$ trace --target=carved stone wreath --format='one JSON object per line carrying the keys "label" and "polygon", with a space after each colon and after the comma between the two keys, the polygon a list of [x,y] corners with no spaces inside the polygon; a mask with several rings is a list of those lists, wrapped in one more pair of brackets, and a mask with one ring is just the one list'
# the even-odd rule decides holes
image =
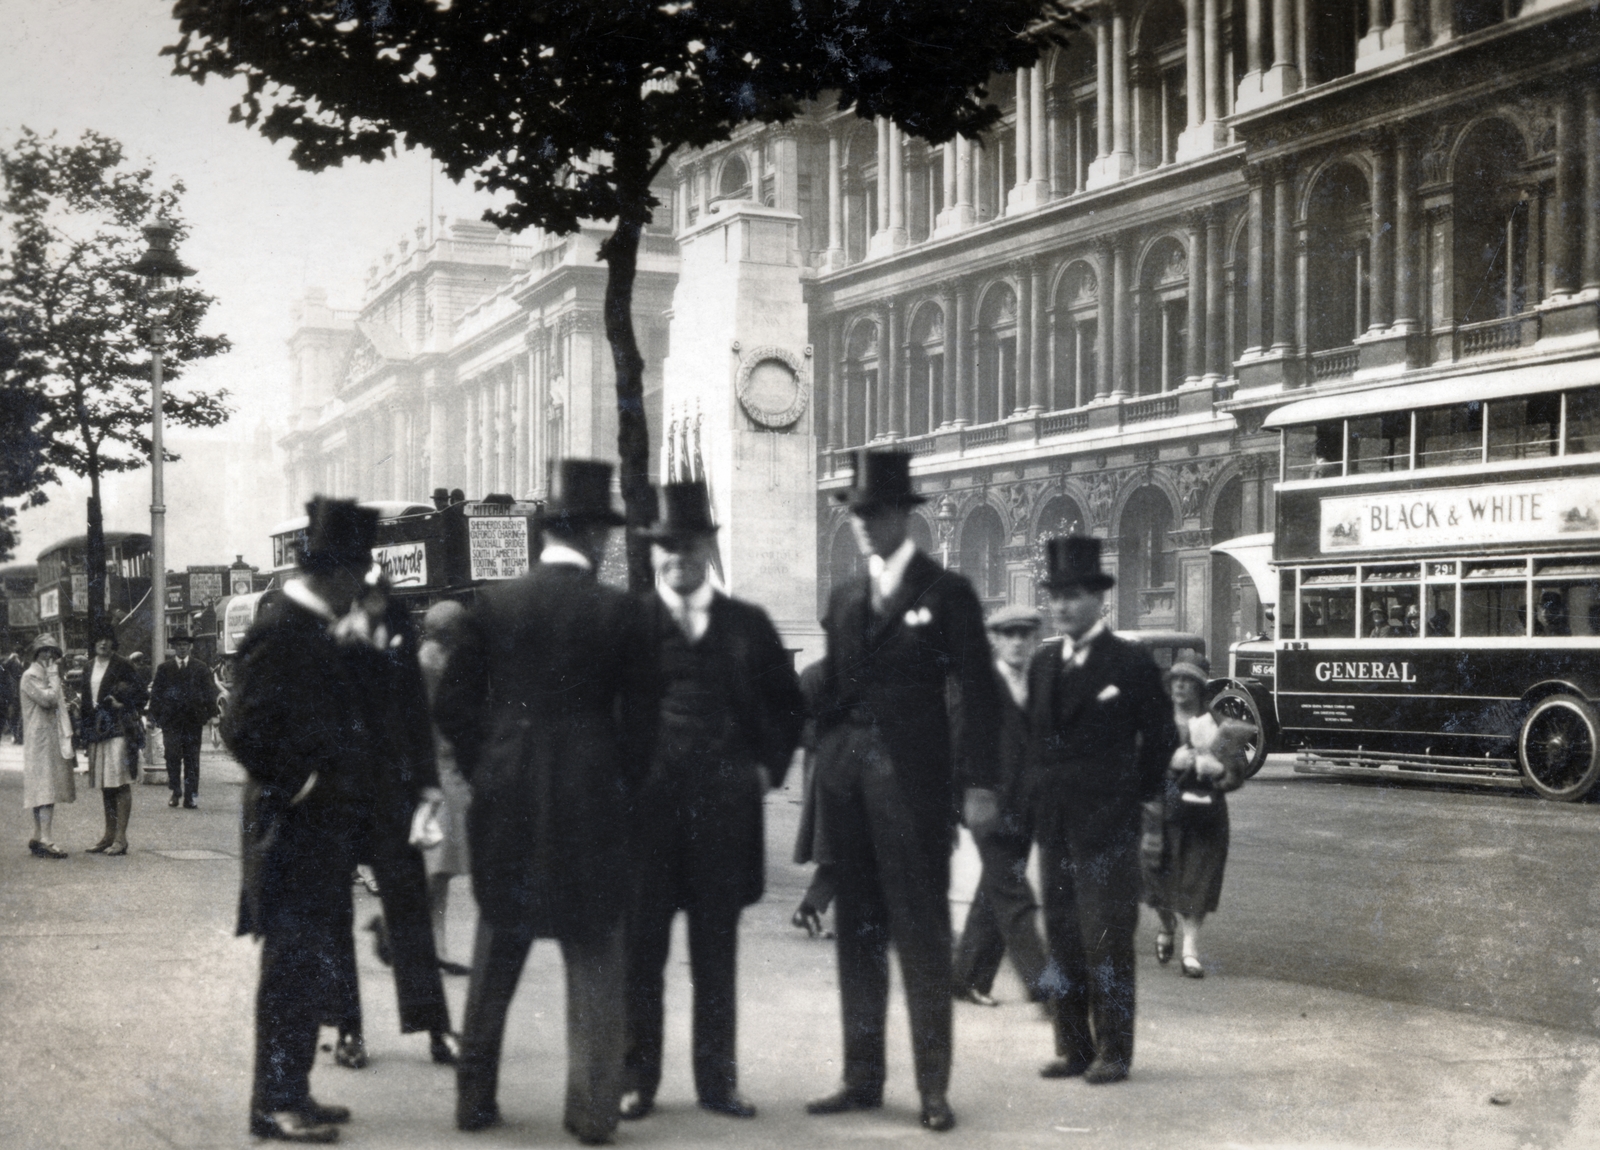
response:
{"label": "carved stone wreath", "polygon": [[808,406],[810,397],[810,380],[802,358],[785,348],[771,345],[754,348],[742,354],[736,381],[736,393],[741,405],[751,419],[763,427],[774,430],[791,427],[801,418]]}

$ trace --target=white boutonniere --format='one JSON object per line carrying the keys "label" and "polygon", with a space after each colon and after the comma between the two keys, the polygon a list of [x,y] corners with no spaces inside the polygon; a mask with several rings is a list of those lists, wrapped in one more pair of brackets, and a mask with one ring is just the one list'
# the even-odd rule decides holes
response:
{"label": "white boutonniere", "polygon": [[930,623],[932,619],[932,612],[926,606],[920,606],[908,610],[903,617],[905,624],[909,627],[919,627]]}
{"label": "white boutonniere", "polygon": [[1103,703],[1109,702],[1115,699],[1121,694],[1120,689],[1116,684],[1108,684],[1097,696],[1097,701]]}

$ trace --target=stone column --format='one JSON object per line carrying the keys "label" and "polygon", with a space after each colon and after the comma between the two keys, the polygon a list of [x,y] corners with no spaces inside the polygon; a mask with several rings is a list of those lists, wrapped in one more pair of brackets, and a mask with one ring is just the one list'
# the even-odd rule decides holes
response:
{"label": "stone column", "polygon": [[[902,368],[905,358],[902,354],[902,339],[899,310],[895,301],[891,299],[884,304],[885,326],[885,337],[880,346],[880,388],[886,400],[887,421],[884,426],[889,436],[895,439],[904,438],[906,433],[906,382],[902,377]],[[885,405],[881,399],[880,410]]]}
{"label": "stone column", "polygon": [[1015,148],[1015,180],[1013,190],[1013,199],[1020,197],[1023,188],[1031,178],[1030,165],[1032,156],[1031,129],[1031,105],[1029,93],[1029,76],[1033,69],[1024,68],[1017,71],[1014,78],[1015,102],[1014,144]]}
{"label": "stone column", "polygon": [[904,151],[902,132],[892,121],[886,121],[888,130],[889,146],[888,215],[888,226],[891,233],[901,237],[905,230],[903,155]]}
{"label": "stone column", "polygon": [[1186,84],[1188,131],[1197,134],[1205,119],[1204,88],[1205,51],[1202,12],[1202,0],[1186,0]]}
{"label": "stone column", "polygon": [[1126,16],[1119,7],[1112,15],[1112,88],[1113,110],[1113,150],[1118,156],[1127,155],[1131,165],[1131,117]]}
{"label": "stone column", "polygon": [[827,175],[828,215],[828,249],[825,255],[825,265],[829,270],[845,266],[843,227],[842,167],[839,138],[836,131],[830,131],[828,137],[828,171]]}
{"label": "stone column", "polygon": [[1180,134],[1174,157],[1180,162],[1207,154],[1227,144],[1227,131],[1222,121],[1225,108],[1222,66],[1222,39],[1220,27],[1219,0],[1187,0],[1186,40],[1187,86],[1189,126]]}
{"label": "stone column", "polygon": [[1575,94],[1565,93],[1555,102],[1556,155],[1555,188],[1555,223],[1549,234],[1551,275],[1550,296],[1558,299],[1571,295],[1579,286],[1579,246],[1577,240],[1585,210],[1580,201],[1583,162],[1578,149],[1580,117]]}
{"label": "stone column", "polygon": [[1263,82],[1263,93],[1267,99],[1278,99],[1296,92],[1301,88],[1302,75],[1296,64],[1294,32],[1297,14],[1292,0],[1273,0],[1273,62]]}
{"label": "stone column", "polygon": [[[1034,260],[1030,268],[1032,309],[1030,322],[1032,359],[1030,368],[1031,388],[1028,406],[1030,412],[1037,413],[1045,409],[1044,400],[1048,389],[1053,404],[1054,381],[1047,384],[1053,370],[1054,317],[1052,312],[1047,322],[1045,317],[1047,308],[1047,268],[1043,260]],[[1048,337],[1044,334],[1048,322]]]}
{"label": "stone column", "polygon": [[1117,237],[1114,241],[1112,265],[1114,306],[1112,344],[1113,374],[1113,397],[1119,398],[1131,395],[1132,341],[1130,331],[1132,312],[1130,296],[1129,241],[1128,237]]}
{"label": "stone column", "polygon": [[1112,150],[1112,53],[1111,32],[1105,10],[1096,11],[1093,24],[1097,57],[1096,75],[1097,161],[1109,155]]}
{"label": "stone column", "polygon": [[1097,247],[1099,267],[1097,335],[1097,378],[1095,386],[1094,399],[1105,399],[1111,395],[1113,388],[1113,348],[1116,342],[1113,330],[1116,319],[1117,302],[1115,281],[1116,245],[1110,238]]}
{"label": "stone column", "polygon": [[1203,0],[1203,10],[1205,49],[1204,72],[1206,121],[1215,125],[1221,120],[1225,112],[1221,18],[1219,0]]}
{"label": "stone column", "polygon": [[1198,383],[1204,374],[1206,279],[1206,232],[1203,212],[1191,212],[1186,219],[1190,239],[1188,298],[1188,323],[1185,371],[1186,382]]}
{"label": "stone column", "polygon": [[1392,226],[1392,197],[1393,143],[1385,135],[1376,141],[1373,151],[1373,168],[1371,184],[1371,209],[1369,271],[1369,334],[1385,330],[1393,323]]}
{"label": "stone column", "polygon": [[1292,246],[1293,241],[1291,200],[1293,183],[1293,171],[1285,164],[1277,167],[1273,173],[1273,352],[1287,352],[1294,343],[1293,312],[1294,308]]}
{"label": "stone column", "polygon": [[1297,226],[1294,239],[1296,267],[1295,316],[1295,346],[1303,352],[1309,347],[1308,324],[1309,246],[1307,232],[1303,226]]}
{"label": "stone column", "polygon": [[1414,145],[1409,134],[1402,127],[1395,140],[1394,161],[1395,204],[1393,242],[1394,298],[1394,327],[1407,333],[1417,328],[1420,319],[1416,289],[1418,275],[1420,270],[1418,248],[1416,241],[1416,203],[1413,168]]}
{"label": "stone column", "polygon": [[1265,349],[1264,317],[1265,267],[1265,173],[1260,165],[1251,165],[1245,170],[1248,187],[1248,237],[1246,319],[1245,357],[1260,355]]}
{"label": "stone column", "polygon": [[1051,139],[1051,124],[1047,118],[1047,104],[1043,67],[1037,65],[1029,69],[1029,107],[1032,130],[1031,134],[1030,179],[1039,190],[1036,194],[1040,200],[1045,199],[1052,182],[1047,171],[1047,148]]}
{"label": "stone column", "polygon": [[826,450],[833,451],[845,447],[843,432],[845,401],[843,384],[845,371],[841,321],[836,317],[830,316],[823,318],[824,352],[829,371],[827,386],[828,403],[826,437]]}
{"label": "stone column", "polygon": [[875,122],[877,137],[877,207],[874,234],[886,232],[889,226],[890,147],[890,121],[884,117],[879,117]]}
{"label": "stone column", "polygon": [[1032,402],[1032,347],[1035,340],[1032,278],[1026,260],[1013,265],[1017,286],[1017,311],[1015,367],[1014,408],[1010,413],[999,409],[1000,418],[1024,414]]}
{"label": "stone column", "polygon": [[1222,213],[1220,209],[1212,209],[1206,215],[1206,291],[1207,297],[1206,342],[1206,378],[1213,383],[1226,378],[1225,351],[1225,299],[1223,285]]}
{"label": "stone column", "polygon": [[1590,83],[1583,91],[1583,113],[1580,125],[1583,139],[1582,286],[1585,291],[1600,290],[1600,138],[1600,87]]}
{"label": "stone column", "polygon": [[1241,82],[1241,97],[1245,85],[1250,85],[1259,91],[1260,77],[1262,70],[1262,34],[1263,30],[1262,9],[1262,0],[1245,0],[1245,23],[1246,73]]}
{"label": "stone column", "polygon": [[970,319],[970,309],[967,284],[958,281],[954,288],[953,323],[947,324],[946,335],[949,377],[955,390],[955,422],[958,427],[972,424],[974,414],[973,395],[968,367],[967,327]]}

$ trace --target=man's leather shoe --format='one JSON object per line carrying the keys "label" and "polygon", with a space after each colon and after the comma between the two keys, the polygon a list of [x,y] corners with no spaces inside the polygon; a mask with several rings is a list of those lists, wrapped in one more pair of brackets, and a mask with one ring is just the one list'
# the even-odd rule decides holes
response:
{"label": "man's leather shoe", "polygon": [[171,808],[177,808],[179,805],[181,800],[180,796],[177,792],[173,792],[169,799],[168,806]]}
{"label": "man's leather shoe", "polygon": [[313,1099],[309,1099],[306,1105],[299,1109],[300,1115],[308,1121],[319,1124],[347,1124],[351,1119],[351,1110],[345,1106],[319,1104]]}
{"label": "man's leather shoe", "polygon": [[486,1103],[475,1105],[463,1103],[458,1103],[456,1124],[458,1129],[465,1132],[473,1132],[483,1130],[498,1125],[502,1119],[497,1102],[490,1101]]}
{"label": "man's leather shoe", "polygon": [[943,1094],[928,1094],[923,1097],[920,1120],[922,1126],[932,1131],[943,1132],[953,1129],[956,1124],[955,1116]]}
{"label": "man's leather shoe", "polygon": [[620,1104],[619,1113],[621,1118],[630,1121],[643,1119],[653,1112],[653,1095],[637,1090],[630,1090],[623,1094]]}
{"label": "man's leather shoe", "polygon": [[193,797],[188,797],[183,800],[182,804],[183,808],[192,810],[197,809],[197,799]]}
{"label": "man's leather shoe", "polygon": [[430,1031],[430,1055],[433,1063],[443,1065],[455,1065],[459,1062],[460,1048],[460,1038],[452,1031]]}
{"label": "man's leather shoe", "polygon": [[1128,1062],[1120,1060],[1109,1060],[1097,1056],[1084,1072],[1085,1082],[1092,1085],[1109,1084],[1127,1079],[1129,1072]]}
{"label": "man's leather shoe", "polygon": [[576,1138],[582,1145],[607,1145],[613,1143],[614,1137],[612,1131],[588,1131],[581,1129],[575,1124],[569,1121],[564,1121],[564,1128]]}
{"label": "man's leather shoe", "polygon": [[855,1091],[848,1087],[843,1087],[835,1092],[812,1100],[806,1104],[807,1113],[814,1115],[827,1115],[882,1108],[882,1092],[871,1094]]}
{"label": "man's leather shoe", "polygon": [[997,1007],[1001,1004],[990,995],[973,987],[968,987],[954,989],[953,996],[955,1000],[966,1002],[985,1007]]}
{"label": "man's leather shoe", "polygon": [[1085,1074],[1090,1065],[1090,1059],[1079,1057],[1073,1058],[1059,1058],[1045,1065],[1039,1072],[1040,1076],[1047,1079],[1057,1079],[1075,1077]]}
{"label": "man's leather shoe", "polygon": [[700,1099],[699,1106],[705,1110],[737,1118],[755,1118],[758,1110],[752,1103],[736,1094],[722,1098]]}
{"label": "man's leather shoe", "polygon": [[331,1143],[338,1140],[339,1130],[335,1125],[312,1122],[300,1113],[291,1110],[272,1112],[252,1111],[250,1118],[250,1132],[252,1137],[303,1143]]}

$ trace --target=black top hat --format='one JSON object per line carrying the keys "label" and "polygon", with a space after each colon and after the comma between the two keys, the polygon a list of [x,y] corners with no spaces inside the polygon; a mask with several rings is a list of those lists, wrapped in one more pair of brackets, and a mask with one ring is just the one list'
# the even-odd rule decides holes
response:
{"label": "black top hat", "polygon": [[667,484],[660,489],[660,504],[664,514],[656,524],[640,533],[646,538],[660,542],[714,534],[719,529],[711,513],[709,490],[703,479],[693,481]]}
{"label": "black top hat", "polygon": [[341,567],[364,573],[372,564],[371,550],[374,545],[379,514],[376,509],[359,506],[354,500],[334,499],[318,496],[306,505],[308,524],[304,552],[300,560],[300,567],[309,573],[324,573]]}
{"label": "black top hat", "polygon": [[610,492],[612,465],[601,461],[581,459],[563,459],[552,472],[548,498],[542,513],[542,521],[545,526],[561,527],[597,523],[613,526],[625,524],[625,518],[612,508]]}
{"label": "black top hat", "polygon": [[1114,585],[1115,578],[1100,568],[1101,541],[1097,538],[1075,535],[1068,535],[1047,540],[1047,574],[1042,584],[1047,590],[1058,591],[1079,587],[1092,592],[1105,591]]}
{"label": "black top hat", "polygon": [[854,476],[851,488],[834,494],[835,501],[848,502],[852,510],[867,510],[884,507],[906,508],[927,502],[926,497],[917,494],[912,487],[910,474],[911,454],[907,452],[883,450],[854,452]]}

